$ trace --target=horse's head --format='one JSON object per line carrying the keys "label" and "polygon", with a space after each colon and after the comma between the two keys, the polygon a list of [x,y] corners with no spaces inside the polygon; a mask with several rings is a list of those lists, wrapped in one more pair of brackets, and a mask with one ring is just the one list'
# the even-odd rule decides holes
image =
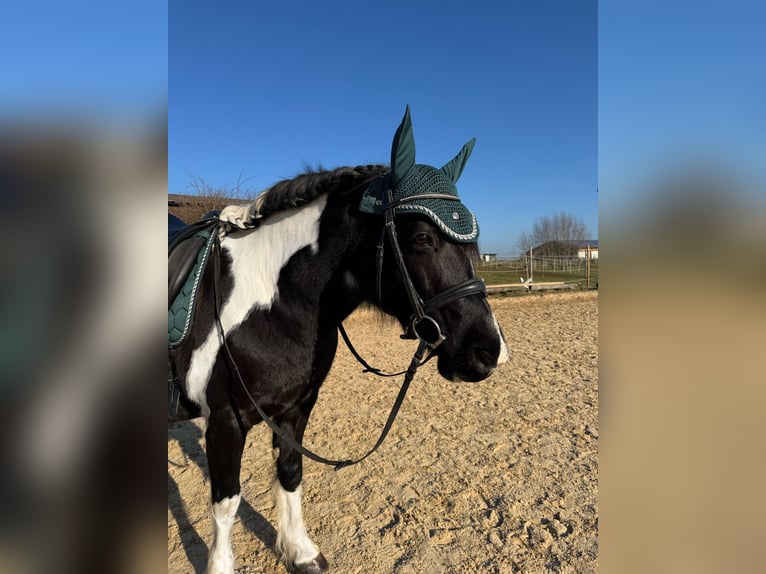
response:
{"label": "horse's head", "polygon": [[[399,218],[396,225],[399,243],[406,268],[417,292],[427,307],[431,301],[438,301],[439,296],[455,286],[468,285],[467,293],[432,309],[426,309],[427,315],[436,323],[426,320],[417,325],[418,335],[430,341],[439,340],[439,330],[444,338],[435,349],[438,360],[438,370],[446,379],[472,382],[486,379],[497,366],[507,360],[508,352],[504,337],[482,290],[471,288],[471,280],[475,278],[473,264],[477,254],[476,245],[454,242],[427,218],[415,216]],[[406,296],[402,299],[403,288],[401,274],[396,270],[393,274],[399,286],[391,290],[400,295],[395,298],[396,316],[408,330],[412,330],[412,311]]]}
{"label": "horse's head", "polygon": [[378,302],[384,311],[398,318],[408,333],[428,343],[437,354],[439,372],[448,380],[479,381],[489,376],[497,366],[508,358],[508,350],[499,326],[487,302],[483,283],[475,278],[473,262],[478,256],[476,244],[479,232],[475,216],[460,202],[455,185],[472,151],[475,140],[469,141],[455,158],[440,169],[415,163],[415,148],[409,106],[395,136],[392,148],[391,173],[373,182],[364,194],[360,207],[363,212],[382,214],[385,220],[386,234],[379,247],[379,253],[389,253],[378,267]]}

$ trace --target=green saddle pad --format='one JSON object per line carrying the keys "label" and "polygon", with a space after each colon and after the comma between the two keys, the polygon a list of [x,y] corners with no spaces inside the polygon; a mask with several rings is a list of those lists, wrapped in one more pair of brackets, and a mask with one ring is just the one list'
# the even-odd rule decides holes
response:
{"label": "green saddle pad", "polygon": [[196,261],[178,294],[169,306],[168,313],[168,344],[171,349],[180,345],[188,334],[192,321],[200,281],[210,254],[214,235],[208,231],[203,230],[196,233],[193,237],[201,237],[206,240],[196,257]]}

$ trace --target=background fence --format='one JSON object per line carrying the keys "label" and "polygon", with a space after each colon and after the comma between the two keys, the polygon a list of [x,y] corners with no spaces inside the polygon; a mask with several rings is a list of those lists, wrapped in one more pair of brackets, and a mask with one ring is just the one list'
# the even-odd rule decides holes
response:
{"label": "background fence", "polygon": [[563,282],[581,288],[598,288],[598,272],[599,266],[597,257],[589,259],[576,256],[527,256],[514,259],[494,259],[489,262],[481,261],[476,264],[476,272],[478,276],[484,279],[488,286],[495,285],[521,284],[522,282],[541,283]]}
{"label": "background fence", "polygon": [[[493,256],[490,262],[482,261],[476,262],[476,272],[489,286],[498,285],[520,285],[525,281],[532,284],[540,284],[562,282],[571,287],[582,288],[598,288],[598,258],[591,258],[589,264],[587,258],[582,258],[575,254],[563,256],[527,255],[517,258],[498,258]],[[220,209],[226,205],[247,202],[243,199],[233,199],[224,193],[210,193],[201,195],[168,194],[168,211],[188,222],[197,221],[212,209]]]}

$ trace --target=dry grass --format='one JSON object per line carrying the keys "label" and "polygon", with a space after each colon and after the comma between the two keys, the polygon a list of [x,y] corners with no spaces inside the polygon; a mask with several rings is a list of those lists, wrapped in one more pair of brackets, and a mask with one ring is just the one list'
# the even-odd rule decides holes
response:
{"label": "dry grass", "polygon": [[191,181],[189,185],[192,193],[188,194],[168,194],[168,211],[189,224],[203,218],[210,210],[219,210],[228,205],[242,203],[248,203],[254,199],[256,193],[249,189],[243,188],[241,178],[235,186],[226,185],[217,187],[200,177],[191,175]]}

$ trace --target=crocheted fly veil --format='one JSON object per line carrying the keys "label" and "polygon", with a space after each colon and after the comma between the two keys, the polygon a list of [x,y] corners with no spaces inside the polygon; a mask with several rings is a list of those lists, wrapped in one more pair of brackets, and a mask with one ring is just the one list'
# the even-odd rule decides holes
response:
{"label": "crocheted fly veil", "polygon": [[[456,184],[471,153],[475,143],[475,137],[466,143],[456,157],[439,169],[426,165],[415,163],[415,145],[409,106],[407,106],[404,117],[394,136],[391,154],[391,173],[373,181],[363,195],[359,208],[363,213],[382,214],[385,210],[387,189],[393,189],[393,202],[412,195],[437,193],[458,196]],[[449,237],[456,242],[470,243],[478,241],[479,230],[475,215],[458,200],[435,198],[418,198],[395,207],[395,215],[419,213],[428,217]]]}

